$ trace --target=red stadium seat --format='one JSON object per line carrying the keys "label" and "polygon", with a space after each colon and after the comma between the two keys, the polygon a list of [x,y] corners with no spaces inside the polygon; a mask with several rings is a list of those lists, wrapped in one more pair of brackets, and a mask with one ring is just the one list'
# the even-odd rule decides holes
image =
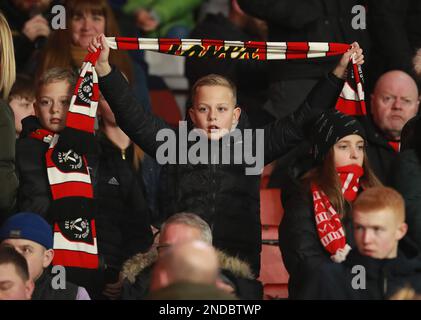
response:
{"label": "red stadium seat", "polygon": [[288,297],[288,280],[289,276],[287,271],[286,271],[278,245],[278,228],[283,216],[283,210],[281,202],[281,189],[261,189],[260,193],[262,232],[262,242],[263,242],[261,258],[261,268],[259,280],[263,283],[264,289],[264,299],[284,299]]}

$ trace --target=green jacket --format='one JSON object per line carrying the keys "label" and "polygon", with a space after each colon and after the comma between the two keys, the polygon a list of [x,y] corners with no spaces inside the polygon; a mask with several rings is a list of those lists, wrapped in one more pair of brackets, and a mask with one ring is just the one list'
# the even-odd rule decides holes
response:
{"label": "green jacket", "polygon": [[202,0],[128,0],[122,11],[126,13],[131,14],[135,13],[138,9],[146,9],[155,13],[159,19],[160,23],[159,28],[154,32],[147,35],[155,38],[155,36],[164,37],[173,26],[184,26],[192,29],[195,23],[194,20],[194,10],[201,4]]}
{"label": "green jacket", "polygon": [[9,215],[14,208],[16,201],[16,195],[18,184],[18,180],[15,171],[15,143],[16,137],[13,112],[6,102],[0,99],[0,179],[0,223]]}

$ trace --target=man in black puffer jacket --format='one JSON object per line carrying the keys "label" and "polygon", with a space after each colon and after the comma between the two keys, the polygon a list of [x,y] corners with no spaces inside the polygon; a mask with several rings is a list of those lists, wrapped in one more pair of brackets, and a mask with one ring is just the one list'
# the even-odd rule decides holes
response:
{"label": "man in black puffer jacket", "polygon": [[[111,107],[122,130],[137,144],[150,155],[163,160],[162,164],[168,161],[171,179],[167,179],[165,212],[167,216],[176,212],[188,211],[198,214],[211,226],[215,247],[223,250],[230,255],[237,256],[250,264],[255,275],[259,275],[260,267],[261,233],[259,192],[260,180],[260,172],[249,174],[249,169],[259,167],[258,159],[264,155],[260,168],[287,152],[304,138],[303,128],[313,121],[321,112],[334,106],[343,85],[343,77],[351,54],[356,51],[358,62],[362,64],[362,51],[357,45],[345,54],[334,71],[322,79],[310,94],[300,109],[288,118],[274,122],[264,127],[264,131],[250,132],[240,119],[241,110],[236,104],[235,86],[222,76],[210,75],[198,81],[192,91],[193,106],[188,110],[195,128],[196,137],[187,141],[187,127],[181,127],[178,132],[153,115],[145,113],[143,107],[138,103],[121,73],[111,67],[108,62],[109,48],[103,34],[92,40],[89,50],[93,52],[102,45],[103,49],[95,66],[99,76],[100,90]],[[241,154],[241,158],[233,157],[235,144],[241,144],[255,153]],[[225,147],[234,145],[227,164],[221,164],[220,157],[227,153]],[[201,144],[211,148],[211,152],[204,153],[201,149],[199,160],[197,142],[199,137]],[[256,156],[256,161],[252,165],[247,157]],[[231,131],[241,132],[232,138]],[[191,162],[192,155],[197,158]]]}

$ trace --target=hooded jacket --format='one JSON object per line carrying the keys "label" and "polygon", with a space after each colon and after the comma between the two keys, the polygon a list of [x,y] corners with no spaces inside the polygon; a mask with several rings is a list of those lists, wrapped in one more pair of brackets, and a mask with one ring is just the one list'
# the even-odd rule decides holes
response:
{"label": "hooded jacket", "polygon": [[[158,258],[158,254],[156,249],[152,249],[148,253],[144,254],[140,253],[134,256],[123,264],[122,272],[124,280],[121,299],[129,300],[139,300],[144,299],[148,296],[151,277],[153,267]],[[232,286],[235,288],[235,292],[238,298],[246,300],[249,299],[262,299],[263,295],[263,289],[260,281],[256,280],[253,275],[249,265],[237,258],[229,256],[221,251],[217,250],[217,254],[221,270],[221,277]]]}

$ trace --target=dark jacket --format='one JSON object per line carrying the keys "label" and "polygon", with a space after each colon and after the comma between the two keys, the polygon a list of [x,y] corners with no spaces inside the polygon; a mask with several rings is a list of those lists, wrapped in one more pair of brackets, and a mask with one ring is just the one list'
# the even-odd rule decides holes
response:
{"label": "dark jacket", "polygon": [[[399,250],[397,257],[392,259],[376,259],[362,255],[356,250],[352,250],[346,260],[341,264],[329,264],[322,266],[319,278],[318,294],[313,298],[322,299],[355,300],[379,300],[388,299],[400,289],[410,286],[417,293],[421,293],[421,259],[418,250],[412,250],[412,253],[407,253],[403,250]],[[355,289],[356,285],[361,283],[360,279],[365,279],[365,289]],[[356,276],[362,276],[357,281]],[[354,267],[358,265],[358,269]]]}
{"label": "dark jacket", "polygon": [[[224,250],[227,254],[239,257],[250,264],[254,272],[258,276],[260,267],[261,233],[259,194],[260,175],[245,175],[245,161],[240,164],[214,164],[210,163],[194,165],[190,163],[169,165],[171,173],[171,178],[167,180],[165,212],[166,217],[178,212],[186,211],[198,214],[211,226],[215,247]],[[152,156],[156,156],[156,152],[163,142],[157,141],[157,134],[162,129],[174,130],[154,115],[145,113],[144,109],[135,99],[127,83],[121,73],[114,70],[109,74],[99,79],[100,89],[112,108],[119,125],[126,134],[147,153]],[[342,81],[330,75],[319,83],[299,110],[287,119],[277,121],[265,127],[264,134],[264,146],[260,145],[264,150],[264,162],[269,163],[288,151],[305,137],[301,128],[313,120],[325,109],[333,106],[341,89]],[[241,137],[229,143],[242,143]],[[256,135],[253,131],[252,140],[256,142]],[[178,132],[175,130],[175,137],[178,143]],[[239,130],[245,129],[239,124]],[[209,151],[209,158],[213,156]],[[231,163],[235,158],[231,156]]]}
{"label": "dark jacket", "polygon": [[421,16],[421,2],[417,0],[382,0],[384,1],[368,0],[367,22],[369,26],[368,30],[370,34],[373,44],[372,57],[369,67],[372,75],[372,84],[384,72],[397,69],[405,71],[409,73],[413,73],[412,60],[416,50],[421,47],[421,30],[420,26]]}
{"label": "dark jacket", "polygon": [[[147,251],[152,243],[152,232],[150,228],[149,215],[142,188],[138,183],[134,170],[131,165],[133,151],[131,146],[127,151],[127,160],[122,159],[121,151],[110,143],[104,136],[98,139],[100,153],[88,155],[88,159],[97,207],[95,218],[98,240],[98,247],[101,273],[97,273],[99,278],[95,283],[117,282],[118,278],[118,273],[123,262],[138,251]],[[49,211],[48,211],[51,200],[51,193],[45,166],[45,153],[49,145],[28,136],[29,132],[40,127],[36,117],[28,117],[23,122],[23,132],[17,144],[17,169],[22,182],[19,189],[19,210],[38,213],[50,221]],[[90,289],[87,284],[85,288]]]}
{"label": "dark jacket", "polygon": [[[279,227],[279,244],[285,266],[289,274],[289,282],[288,287],[290,299],[308,299],[319,268],[324,264],[329,263],[335,264],[331,261],[329,252],[322,245],[317,231],[312,197],[309,189],[307,190],[297,182],[291,181],[289,188],[283,189],[282,196],[282,202],[284,209],[284,216]],[[350,220],[347,213],[342,221],[345,231],[348,244],[352,247],[354,246]]]}
{"label": "dark jacket", "polygon": [[104,269],[114,273],[114,279],[118,280],[118,273],[123,262],[140,251],[145,252],[149,250],[153,240],[153,235],[150,226],[150,219],[148,207],[145,200],[143,186],[138,181],[133,164],[133,143],[123,152],[102,134],[98,134],[99,152],[97,161],[91,161],[93,168],[93,177],[94,193],[98,208],[96,215],[96,225],[99,237],[98,250],[103,253]]}
{"label": "dark jacket", "polygon": [[408,225],[408,235],[421,249],[421,163],[419,155],[415,149],[408,149],[399,154],[394,165],[392,172],[392,186],[401,193],[405,200],[406,214],[406,222]]}
{"label": "dark jacket", "polygon": [[[125,300],[141,300],[146,298],[149,294],[149,290],[151,279],[152,270],[158,257],[156,249],[153,249],[145,254],[138,254],[134,256],[125,263],[122,269],[122,273],[124,278],[122,293],[121,298]],[[263,288],[261,282],[255,279],[249,266],[244,262],[239,259],[227,255],[220,251],[217,251],[218,258],[221,269],[221,275],[224,280],[234,287],[236,296],[242,300],[258,300],[263,298]]]}
{"label": "dark jacket", "polygon": [[53,281],[53,277],[50,275],[48,270],[44,270],[41,276],[36,280],[35,284],[35,288],[32,295],[32,300],[76,300],[77,295],[79,287],[71,283],[66,281],[65,288],[61,289],[54,289],[52,286]]}
{"label": "dark jacket", "polygon": [[[238,0],[242,9],[247,13],[267,21],[269,32],[269,40],[286,42],[291,41],[299,42],[303,41],[351,43],[357,40],[368,58],[368,38],[366,30],[353,29],[352,24],[353,15],[352,8],[364,1],[352,0],[313,0],[301,1],[279,0]],[[317,59],[290,61],[273,61],[270,69],[273,80],[280,80],[304,78],[318,78],[333,68],[339,57],[334,57],[329,59]]]}
{"label": "dark jacket", "polygon": [[376,128],[372,121],[369,117],[359,119],[363,126],[365,130],[368,143],[367,150],[367,154],[370,165],[372,169],[375,174],[383,184],[390,185],[390,181],[392,172],[391,171],[392,165],[398,155],[398,153],[389,144],[387,139],[381,134],[379,129]]}
{"label": "dark jacket", "polygon": [[8,104],[1,100],[0,101],[0,135],[1,139],[0,156],[0,225],[12,213],[16,202],[16,194],[18,185],[18,181],[15,172],[15,142],[16,136],[14,122],[14,115]]}

